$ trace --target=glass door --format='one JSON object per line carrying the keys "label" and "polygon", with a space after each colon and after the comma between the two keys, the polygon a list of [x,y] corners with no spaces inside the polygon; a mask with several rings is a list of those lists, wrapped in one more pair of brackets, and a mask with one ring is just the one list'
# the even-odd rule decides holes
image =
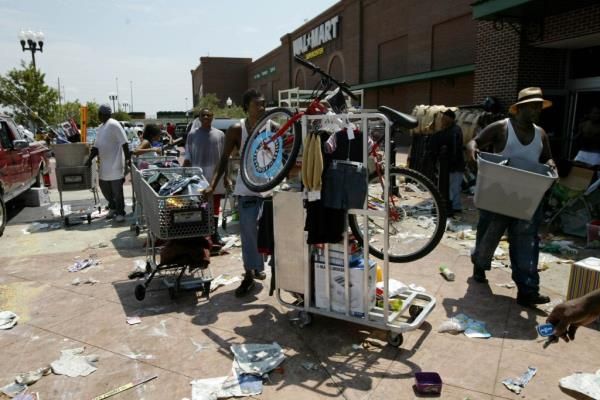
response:
{"label": "glass door", "polygon": [[600,107],[600,82],[594,82],[599,86],[584,88],[580,86],[575,90],[571,92],[570,101],[570,105],[569,122],[570,120],[568,142],[566,148],[568,149],[566,154],[568,159],[573,159],[579,150],[579,144],[576,138],[582,124],[583,123],[588,120],[590,113],[594,107]]}

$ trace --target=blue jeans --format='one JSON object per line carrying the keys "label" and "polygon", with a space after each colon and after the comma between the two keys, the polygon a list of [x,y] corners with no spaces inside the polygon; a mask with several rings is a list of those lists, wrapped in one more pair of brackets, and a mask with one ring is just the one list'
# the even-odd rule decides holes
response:
{"label": "blue jeans", "polygon": [[458,211],[462,210],[461,198],[463,175],[464,177],[464,172],[461,171],[457,172],[449,172],[449,200],[453,211]]}
{"label": "blue jeans", "polygon": [[524,295],[539,293],[539,275],[538,271],[539,249],[539,242],[538,231],[542,218],[541,207],[538,207],[531,221],[525,221],[483,210],[479,210],[480,214],[477,229],[475,250],[471,257],[475,269],[490,270],[494,252],[497,247],[504,232],[508,229],[509,251],[513,280],[516,284],[519,292]]}
{"label": "blue jeans", "polygon": [[239,196],[238,206],[240,230],[240,235],[242,247],[242,257],[245,271],[249,271],[253,270],[264,271],[264,264],[263,255],[258,252],[258,216],[263,203],[263,198],[255,196]]}

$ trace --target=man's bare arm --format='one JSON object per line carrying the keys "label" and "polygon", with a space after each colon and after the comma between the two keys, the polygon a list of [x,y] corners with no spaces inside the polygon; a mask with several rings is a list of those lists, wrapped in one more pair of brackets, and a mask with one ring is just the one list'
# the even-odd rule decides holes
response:
{"label": "man's bare arm", "polygon": [[484,148],[494,144],[500,139],[497,138],[501,137],[501,133],[505,128],[505,123],[502,121],[496,121],[483,129],[475,138],[470,141],[467,145],[468,158],[472,161],[476,161],[476,155],[479,151],[480,148]]}
{"label": "man's bare arm", "polygon": [[552,158],[551,150],[549,142],[549,138],[545,131],[541,129],[542,142],[543,146],[541,155],[540,156],[540,162],[544,163],[550,166],[551,168],[556,169],[556,166]]}

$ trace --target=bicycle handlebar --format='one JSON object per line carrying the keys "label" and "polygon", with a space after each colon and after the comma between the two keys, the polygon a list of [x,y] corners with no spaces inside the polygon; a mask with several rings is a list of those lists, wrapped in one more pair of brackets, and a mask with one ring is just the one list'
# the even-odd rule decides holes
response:
{"label": "bicycle handlebar", "polygon": [[358,97],[355,94],[351,92],[347,84],[341,83],[331,76],[323,71],[316,65],[306,60],[301,57],[296,55],[294,58],[296,62],[307,68],[311,70],[315,73],[317,73],[326,78],[338,86],[345,93],[353,99],[358,101]]}

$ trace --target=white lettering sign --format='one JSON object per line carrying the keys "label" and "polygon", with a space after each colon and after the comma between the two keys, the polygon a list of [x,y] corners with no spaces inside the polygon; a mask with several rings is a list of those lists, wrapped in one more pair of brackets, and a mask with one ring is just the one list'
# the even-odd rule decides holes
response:
{"label": "white lettering sign", "polygon": [[329,20],[313,29],[309,32],[299,37],[293,41],[293,49],[294,55],[298,55],[303,54],[322,45],[323,44],[337,38],[338,29],[339,16],[335,16]]}

